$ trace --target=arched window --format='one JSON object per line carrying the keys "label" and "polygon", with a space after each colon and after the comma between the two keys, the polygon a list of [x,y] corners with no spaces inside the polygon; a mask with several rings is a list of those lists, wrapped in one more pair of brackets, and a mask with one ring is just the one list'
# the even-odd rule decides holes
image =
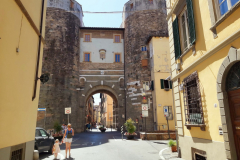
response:
{"label": "arched window", "polygon": [[228,73],[226,83],[226,87],[227,91],[235,90],[240,89],[240,62],[236,62],[238,63],[234,64]]}

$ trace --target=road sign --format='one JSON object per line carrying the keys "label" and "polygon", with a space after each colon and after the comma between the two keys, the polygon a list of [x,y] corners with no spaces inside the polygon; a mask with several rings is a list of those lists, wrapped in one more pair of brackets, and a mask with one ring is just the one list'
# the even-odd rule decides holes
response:
{"label": "road sign", "polygon": [[148,117],[148,110],[142,110],[142,117]]}
{"label": "road sign", "polygon": [[164,113],[164,117],[169,117],[169,106],[165,106],[163,107]]}
{"label": "road sign", "polygon": [[71,107],[69,108],[65,108],[65,114],[71,114]]}
{"label": "road sign", "polygon": [[148,104],[142,104],[142,111],[148,111]]}
{"label": "road sign", "polygon": [[46,108],[38,108],[38,111],[46,111]]}

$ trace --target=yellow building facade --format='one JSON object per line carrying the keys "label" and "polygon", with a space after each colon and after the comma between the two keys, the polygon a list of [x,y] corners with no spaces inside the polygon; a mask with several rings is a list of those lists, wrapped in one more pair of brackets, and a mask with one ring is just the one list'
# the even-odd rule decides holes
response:
{"label": "yellow building facade", "polygon": [[220,3],[216,0],[167,0],[167,5],[168,11],[167,15],[169,34],[169,39],[174,96],[174,100],[176,108],[176,115],[179,143],[180,150],[182,157],[187,160],[204,159],[215,160],[224,160],[228,159],[235,160],[240,159],[240,143],[239,139],[240,125],[239,120],[240,114],[239,110],[240,104],[240,82],[239,78],[240,62],[240,0],[226,0]]}
{"label": "yellow building facade", "polygon": [[[154,119],[155,124],[155,130],[161,131],[164,130],[168,130],[168,126],[169,126],[169,130],[175,131],[174,113],[173,102],[172,98],[171,79],[170,74],[171,76],[170,69],[171,62],[170,60],[169,41],[168,37],[152,37],[150,40],[148,45],[150,53],[151,76],[152,83],[154,83],[152,94],[153,100]],[[165,105],[169,107],[169,113],[168,121],[167,123],[167,119],[164,115],[164,109]],[[169,85],[164,87],[164,81]],[[142,88],[146,89],[145,86]]]}
{"label": "yellow building facade", "polygon": [[41,74],[43,46],[44,44],[46,7],[46,0],[41,0],[37,1],[33,0],[1,0],[0,3],[0,72],[1,76],[0,81],[0,125],[2,129],[0,133],[1,140],[0,141],[0,159],[5,160],[14,159],[18,157],[21,159],[29,160],[33,159],[33,155],[35,140],[35,134],[39,93],[40,87],[40,80],[35,81]]}

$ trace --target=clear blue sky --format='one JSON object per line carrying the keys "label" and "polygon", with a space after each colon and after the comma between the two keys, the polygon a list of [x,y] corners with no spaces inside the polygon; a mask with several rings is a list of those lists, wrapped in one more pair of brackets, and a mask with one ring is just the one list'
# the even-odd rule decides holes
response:
{"label": "clear blue sky", "polygon": [[[100,14],[84,13],[83,21],[86,28],[87,27],[120,27],[120,26],[122,22],[122,13],[106,14]],[[83,11],[102,12],[119,11],[123,11],[123,7],[126,2],[128,2],[128,0],[75,0],[77,1],[82,5]]]}

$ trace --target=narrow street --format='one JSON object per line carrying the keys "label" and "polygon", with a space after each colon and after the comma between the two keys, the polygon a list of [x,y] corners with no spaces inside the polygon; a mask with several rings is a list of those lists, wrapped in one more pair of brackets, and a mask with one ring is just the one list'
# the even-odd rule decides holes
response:
{"label": "narrow street", "polygon": [[[159,154],[160,150],[168,147],[165,141],[156,140],[148,141],[143,141],[140,139],[130,140],[126,140],[126,137],[122,141],[121,133],[117,131],[112,131],[112,133],[110,128],[105,133],[101,133],[98,129],[93,129],[92,131],[76,134],[73,139],[71,154],[74,160],[78,160],[82,159],[87,160],[141,160],[160,160]],[[51,155],[47,153],[40,153],[40,160],[52,160],[54,155]],[[61,144],[61,152],[58,156],[58,160],[63,160],[65,157],[65,144]],[[70,160],[72,159],[67,158]]]}

